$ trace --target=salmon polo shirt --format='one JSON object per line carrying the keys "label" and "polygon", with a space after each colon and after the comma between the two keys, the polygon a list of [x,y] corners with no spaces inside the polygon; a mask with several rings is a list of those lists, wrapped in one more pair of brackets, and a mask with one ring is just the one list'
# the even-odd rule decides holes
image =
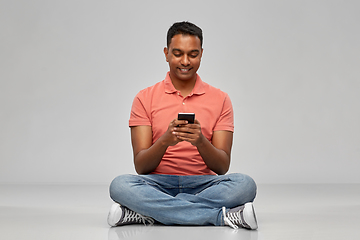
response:
{"label": "salmon polo shirt", "polygon": [[[231,100],[227,94],[218,89],[213,87],[206,83],[197,75],[196,83],[191,93],[187,96],[182,96],[180,91],[176,90],[172,83],[168,72],[164,80],[139,92],[134,99],[130,115],[129,126],[139,126],[144,125],[152,127],[152,138],[154,143],[166,132],[171,121],[177,118],[178,113],[195,113],[195,117],[200,123],[202,133],[210,142],[214,131],[224,130],[234,132],[234,120]],[[152,174],[181,175],[215,175],[215,173],[208,168],[195,146],[188,142],[183,141],[173,146],[169,146],[160,163]]]}

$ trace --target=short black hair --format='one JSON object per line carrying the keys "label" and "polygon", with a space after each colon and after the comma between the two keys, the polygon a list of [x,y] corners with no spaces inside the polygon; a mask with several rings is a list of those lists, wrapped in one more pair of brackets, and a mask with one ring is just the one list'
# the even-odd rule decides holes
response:
{"label": "short black hair", "polygon": [[167,33],[167,47],[169,47],[171,40],[174,36],[179,34],[186,35],[190,35],[197,36],[200,40],[201,47],[202,47],[203,39],[202,29],[192,23],[187,21],[182,21],[184,22],[177,22],[172,25],[169,29]]}

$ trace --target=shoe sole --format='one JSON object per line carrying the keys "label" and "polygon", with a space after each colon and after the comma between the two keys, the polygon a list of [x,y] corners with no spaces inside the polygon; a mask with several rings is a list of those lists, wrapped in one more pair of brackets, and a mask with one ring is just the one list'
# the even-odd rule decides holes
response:
{"label": "shoe sole", "polygon": [[115,204],[112,205],[108,215],[108,224],[113,227],[119,222],[122,215],[122,210],[120,206],[120,205],[115,203]]}
{"label": "shoe sole", "polygon": [[250,201],[249,203],[246,203],[243,212],[243,216],[245,221],[250,227],[250,228],[254,230],[258,228],[256,217],[253,205]]}

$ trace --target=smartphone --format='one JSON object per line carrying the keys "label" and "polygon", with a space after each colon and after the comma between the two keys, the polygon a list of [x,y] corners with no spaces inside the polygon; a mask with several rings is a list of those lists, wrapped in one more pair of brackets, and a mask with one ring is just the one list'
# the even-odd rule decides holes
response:
{"label": "smartphone", "polygon": [[187,120],[189,124],[190,123],[193,124],[195,119],[195,113],[178,113],[178,120]]}

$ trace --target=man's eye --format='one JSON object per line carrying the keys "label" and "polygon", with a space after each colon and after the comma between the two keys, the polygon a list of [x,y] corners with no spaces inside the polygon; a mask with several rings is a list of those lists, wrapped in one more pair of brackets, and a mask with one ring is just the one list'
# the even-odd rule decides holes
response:
{"label": "man's eye", "polygon": [[179,53],[174,53],[172,54],[176,57],[180,57],[182,55]]}
{"label": "man's eye", "polygon": [[189,56],[192,58],[195,58],[199,55],[197,54],[193,54]]}

